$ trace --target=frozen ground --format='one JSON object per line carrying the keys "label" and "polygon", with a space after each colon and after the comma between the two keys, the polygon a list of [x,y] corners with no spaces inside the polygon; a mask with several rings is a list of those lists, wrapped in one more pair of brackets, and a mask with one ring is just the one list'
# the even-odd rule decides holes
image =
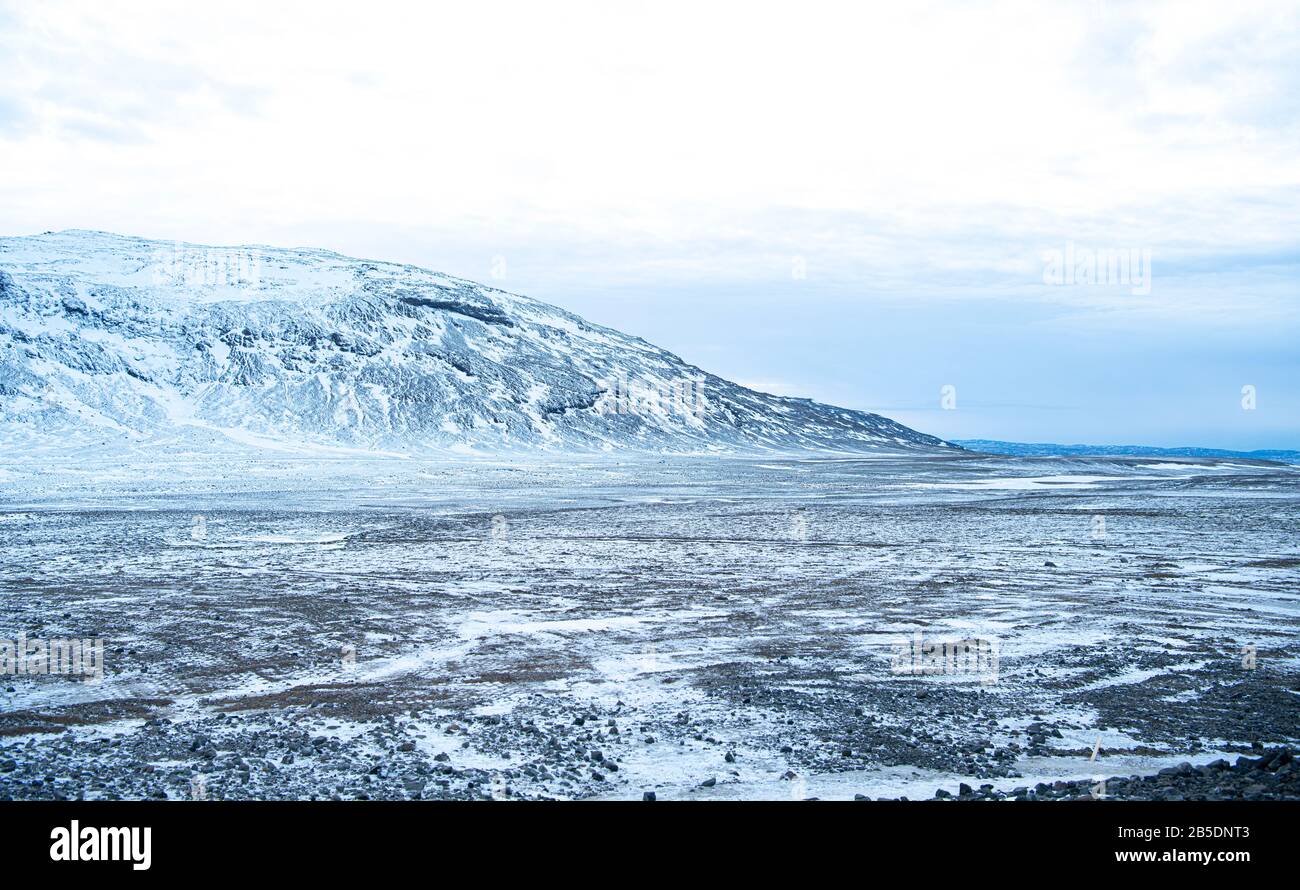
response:
{"label": "frozen ground", "polygon": [[[102,683],[60,676],[0,677],[0,797],[448,797],[779,798],[926,797],[964,782],[1007,790],[1040,782],[1142,773],[1300,740],[1300,468],[1233,460],[937,456],[846,459],[640,458],[510,463],[212,456],[124,465],[83,452],[73,460],[15,453],[0,471],[0,638],[102,637],[108,650]],[[928,641],[977,637],[997,644],[996,671],[915,676],[895,672],[894,657],[917,631]]]}

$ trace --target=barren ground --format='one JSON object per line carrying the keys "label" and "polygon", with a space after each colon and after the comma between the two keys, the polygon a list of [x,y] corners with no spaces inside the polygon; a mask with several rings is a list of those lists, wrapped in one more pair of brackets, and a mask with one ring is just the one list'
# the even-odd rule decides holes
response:
{"label": "barren ground", "polygon": [[[927,797],[965,782],[1008,791],[1042,782],[1151,772],[1186,761],[1196,765],[1300,738],[1300,468],[1243,461],[1087,458],[625,459],[524,463],[198,458],[134,466],[78,460],[76,473],[29,454],[0,471],[0,638],[102,637],[106,675],[98,684],[63,676],[0,676],[0,797],[453,798],[773,798]],[[892,670],[895,654],[919,631],[926,641],[977,638],[997,643],[996,672],[912,676]]]}

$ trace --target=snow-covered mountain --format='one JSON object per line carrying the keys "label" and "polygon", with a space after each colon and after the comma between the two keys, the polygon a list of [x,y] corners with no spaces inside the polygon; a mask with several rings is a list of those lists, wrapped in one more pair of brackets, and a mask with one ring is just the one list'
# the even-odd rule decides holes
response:
{"label": "snow-covered mountain", "polygon": [[0,430],[11,443],[28,438],[83,444],[240,442],[281,447],[325,446],[403,452],[630,449],[671,452],[948,449],[954,447],[877,415],[756,392],[709,374],[654,346],[532,299],[411,266],[353,259],[323,250],[201,247],[84,231],[0,239]]}

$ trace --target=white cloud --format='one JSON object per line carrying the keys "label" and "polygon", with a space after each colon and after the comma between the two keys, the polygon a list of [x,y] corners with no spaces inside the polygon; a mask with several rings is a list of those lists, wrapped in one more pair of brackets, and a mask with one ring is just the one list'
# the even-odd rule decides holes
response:
{"label": "white cloud", "polygon": [[[601,4],[477,4],[435,9],[408,4],[225,3],[207,8],[170,4],[11,4],[2,96],[39,120],[0,140],[0,165],[22,172],[22,187],[1,192],[13,225],[90,219],[114,227],[216,239],[325,219],[413,226],[565,225],[598,237],[650,238],[681,245],[753,213],[789,210],[872,214],[912,236],[979,229],[962,211],[986,208],[1052,208],[1063,215],[1091,219],[1196,198],[1231,196],[1300,183],[1295,121],[1267,110],[1294,100],[1281,90],[1298,36],[1287,6],[1173,3],[1133,8],[1109,2],[914,5],[856,10],[852,5],[658,4],[632,9]],[[1224,113],[1248,98],[1255,111],[1239,121]]]}
{"label": "white cloud", "polygon": [[[494,256],[506,256],[510,275],[501,283],[669,346],[712,369],[844,401],[926,403],[934,387],[995,366],[1005,373],[983,386],[985,400],[1021,404],[1012,388],[1030,347],[1040,360],[1030,375],[1063,403],[1085,404],[1069,387],[1104,390],[1103,406],[1125,404],[1127,379],[1146,380],[1145,351],[1136,345],[1095,372],[1056,366],[1055,356],[1122,334],[1129,345],[1198,329],[1167,370],[1193,416],[1209,390],[1196,372],[1211,356],[1225,375],[1294,374],[1296,359],[1270,359],[1297,324],[1300,204],[1300,16],[1295,3],[1205,0],[862,4],[838,3],[472,4],[227,2],[207,4],[0,1],[0,233],[83,227],[204,243],[307,245],[412,262],[484,281]],[[1152,292],[1044,286],[1041,255],[1071,242],[1093,249],[1151,249],[1154,266]],[[836,367],[808,367],[842,337],[872,335],[891,325],[872,351],[849,343]],[[1062,412],[1049,412],[1027,435],[1050,439]],[[793,332],[769,344],[773,324]]]}

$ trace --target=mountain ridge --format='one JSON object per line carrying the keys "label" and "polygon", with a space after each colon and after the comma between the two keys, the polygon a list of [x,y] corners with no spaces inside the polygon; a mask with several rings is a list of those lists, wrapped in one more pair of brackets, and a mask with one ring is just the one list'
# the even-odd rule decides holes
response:
{"label": "mountain ridge", "polygon": [[235,441],[402,452],[610,451],[709,452],[961,450],[881,416],[747,389],[689,364],[669,351],[540,301],[415,266],[350,258],[326,249],[256,246],[220,247],[160,241],[86,230],[0,239],[0,428],[57,438],[171,442],[217,435]]}
{"label": "mountain ridge", "polygon": [[972,451],[1019,456],[1128,456],[1222,458],[1232,458],[1300,463],[1300,451],[1281,449],[1264,449],[1248,451],[1199,447],[1163,447],[1157,446],[1026,443],[981,439],[959,439],[952,442]]}

